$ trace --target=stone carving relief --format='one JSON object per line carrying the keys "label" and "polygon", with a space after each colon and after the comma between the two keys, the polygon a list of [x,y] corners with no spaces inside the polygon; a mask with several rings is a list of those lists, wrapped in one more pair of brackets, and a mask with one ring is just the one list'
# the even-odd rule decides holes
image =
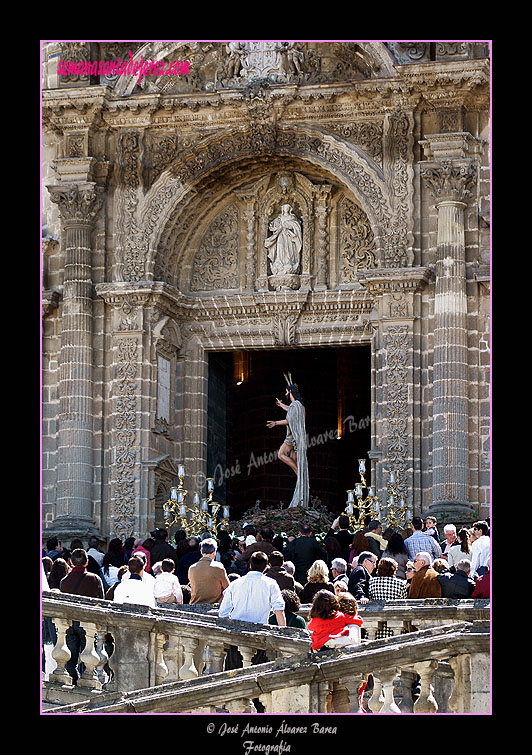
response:
{"label": "stone carving relief", "polygon": [[200,244],[194,260],[191,282],[191,290],[196,291],[226,289],[236,289],[240,286],[238,260],[239,238],[239,219],[237,207],[232,205],[215,218],[209,227]]}
{"label": "stone carving relief", "polygon": [[386,331],[384,337],[384,344],[386,351],[386,391],[387,423],[386,436],[387,440],[386,455],[390,470],[399,471],[398,488],[399,494],[406,498],[408,494],[408,486],[405,473],[408,469],[409,445],[409,373],[408,359],[409,335],[407,326],[391,326]]}
{"label": "stone carving relief", "polygon": [[137,461],[136,439],[137,423],[137,340],[130,338],[119,338],[116,343],[117,355],[115,379],[115,404],[116,410],[114,436],[115,457],[114,461],[113,516],[113,529],[115,536],[125,539],[135,530],[136,490],[135,468]]}
{"label": "stone carving relief", "polygon": [[383,123],[372,121],[363,121],[356,123],[335,123],[327,124],[327,128],[348,141],[360,147],[382,168],[383,162]]}
{"label": "stone carving relief", "polygon": [[151,135],[149,153],[148,157],[149,171],[146,183],[151,185],[170,164],[177,154],[178,138],[175,133],[155,133]]}
{"label": "stone carving relief", "polygon": [[340,229],[341,271],[341,283],[355,282],[358,270],[377,267],[375,239],[367,216],[355,203],[345,197],[341,202],[339,211]]}
{"label": "stone carving relief", "polygon": [[[366,163],[361,155],[352,151],[348,145],[325,135],[285,127],[277,129],[274,152],[276,156],[292,155],[306,160],[314,166],[333,170],[339,180],[355,186],[357,199],[371,223],[376,243],[375,258],[378,267],[399,267],[412,265],[411,224],[412,204],[410,172],[411,137],[409,127],[410,115],[395,115],[385,132],[386,142],[392,150],[384,173]],[[154,188],[143,197],[139,193],[123,199],[121,212],[123,219],[116,226],[123,230],[117,250],[123,257],[121,271],[122,279],[135,281],[153,276],[151,254],[157,253],[161,279],[171,281],[170,259],[176,260],[175,247],[163,250],[154,234],[159,233],[163,243],[172,237],[164,228],[158,233],[161,215],[172,216],[171,205],[177,193],[190,193],[191,210],[194,205],[189,187],[195,186],[216,169],[221,172],[257,153],[251,130],[220,134],[220,139],[206,139],[172,163],[171,169],[164,172]],[[300,263],[306,286],[310,285],[310,276],[316,275],[315,262],[311,257],[314,243],[314,226],[321,222],[321,238],[325,239],[328,230],[327,207],[323,206],[322,219],[318,221],[313,194],[317,185],[307,179],[308,185],[295,172],[285,186],[277,185],[270,195],[257,196],[255,243],[261,248],[268,234],[266,225],[280,214],[282,204],[290,204],[293,212],[301,222],[303,234]],[[210,241],[206,236],[192,276],[192,290],[213,290],[214,268],[206,251]],[[216,287],[234,289],[240,286],[235,244],[228,257],[223,259],[224,279]],[[193,230],[196,221],[188,210],[180,216],[179,227],[172,236],[180,235],[184,242],[184,225]],[[267,275],[271,272],[258,260],[257,285],[259,290],[268,289]],[[254,218],[251,212],[242,218],[252,243]],[[216,231],[232,227],[227,217]],[[134,149],[137,162],[143,146],[139,144]],[[220,234],[227,245],[227,229]],[[198,272],[205,264],[206,276]],[[321,258],[321,276],[326,272]],[[137,175],[132,167],[131,177]],[[250,256],[250,245],[245,256]],[[250,276],[253,267],[248,265]]]}
{"label": "stone carving relief", "polygon": [[297,341],[297,333],[296,328],[299,317],[299,315],[283,315],[274,319],[274,342],[276,346],[294,346]]}

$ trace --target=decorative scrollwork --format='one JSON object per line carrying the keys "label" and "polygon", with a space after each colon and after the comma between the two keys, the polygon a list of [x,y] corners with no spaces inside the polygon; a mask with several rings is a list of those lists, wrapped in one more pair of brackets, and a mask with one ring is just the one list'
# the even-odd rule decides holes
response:
{"label": "decorative scrollwork", "polygon": [[202,290],[235,289],[239,287],[238,263],[238,209],[234,206],[230,206],[212,222],[198,249],[194,262],[191,285],[191,290],[195,291]]}

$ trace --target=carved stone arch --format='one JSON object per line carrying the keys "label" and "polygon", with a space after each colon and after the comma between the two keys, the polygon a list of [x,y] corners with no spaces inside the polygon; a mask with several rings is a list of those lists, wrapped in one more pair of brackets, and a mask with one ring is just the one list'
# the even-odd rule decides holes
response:
{"label": "carved stone arch", "polygon": [[[256,153],[254,143],[247,129],[204,139],[193,148],[180,153],[172,164],[164,171],[141,201],[138,210],[143,230],[143,252],[145,256],[144,278],[152,281],[160,242],[168,224],[179,210],[192,196],[200,193],[202,187],[223,167],[253,165],[262,157],[270,161],[271,155]],[[394,226],[393,200],[388,183],[373,161],[363,156],[362,150],[335,136],[323,134],[318,129],[292,125],[278,127],[273,157],[288,157],[310,164],[336,179],[353,195],[368,217],[373,230],[380,265],[385,267],[387,238],[396,238],[401,231]],[[137,240],[136,256],[140,253]]]}
{"label": "carved stone arch", "polygon": [[[190,76],[193,82],[193,90],[211,90],[219,88],[223,70],[226,66],[225,44],[198,42],[155,42],[151,41],[138,46],[134,53],[122,59],[131,64],[131,73],[119,77],[114,89],[115,94],[122,96],[132,95],[137,85],[146,92],[159,93],[164,86],[166,77],[162,76],[158,87],[150,79],[133,72],[133,63],[137,63],[139,68],[143,61],[190,61]],[[333,80],[351,80],[354,74],[357,78],[390,78],[396,76],[393,55],[384,42],[373,41],[342,44],[337,46],[340,53],[338,64],[344,74],[332,75]],[[217,63],[210,62],[211,76],[213,80],[201,83],[198,69],[206,64],[206,57],[213,55]],[[270,81],[280,83],[303,82],[317,83],[311,79],[274,74]],[[237,75],[225,83],[231,88],[246,86],[251,79]],[[314,45],[302,43],[296,47],[306,48],[311,58],[316,56],[315,50],[309,50]],[[340,63],[342,47],[345,54],[350,47],[347,58]]]}

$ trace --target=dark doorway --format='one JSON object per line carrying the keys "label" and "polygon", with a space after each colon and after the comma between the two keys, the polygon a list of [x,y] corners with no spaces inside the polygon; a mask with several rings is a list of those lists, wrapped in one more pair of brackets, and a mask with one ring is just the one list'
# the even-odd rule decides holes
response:
{"label": "dark doorway", "polygon": [[366,458],[371,445],[371,378],[370,374],[371,350],[369,344],[351,347],[209,353],[209,392],[207,474],[215,479],[215,500],[231,505],[231,519],[237,519],[259,500],[262,508],[289,504],[295,485],[294,473],[276,457],[286,432],[285,425],[269,430],[265,423],[270,419],[284,419],[287,414],[274,403],[276,398],[284,399],[284,373],[290,372],[295,383],[299,385],[306,408],[306,426],[309,443],[308,456],[311,499],[316,499],[337,514],[345,508],[346,489],[352,489],[359,480],[357,459]]}

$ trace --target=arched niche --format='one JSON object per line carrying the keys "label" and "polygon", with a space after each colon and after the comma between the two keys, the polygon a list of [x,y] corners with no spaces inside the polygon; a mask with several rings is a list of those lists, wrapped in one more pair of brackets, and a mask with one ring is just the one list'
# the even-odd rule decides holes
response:
{"label": "arched niche", "polygon": [[[315,172],[304,174],[298,170],[291,170],[286,161],[282,170],[273,170],[250,182],[245,181],[228,191],[223,180],[209,191],[197,193],[184,215],[189,218],[190,228],[188,232],[177,219],[173,224],[173,232],[166,234],[158,256],[159,265],[155,270],[156,277],[186,293],[282,290],[282,286],[294,288],[335,288],[356,285],[356,270],[376,267],[375,241],[369,220],[363,210],[340,183],[328,181],[326,175]],[[290,276],[288,281],[279,276],[273,276],[265,243],[270,233],[269,226],[285,204],[289,205],[301,225],[303,238],[298,275]]]}
{"label": "arched niche", "polygon": [[[290,169],[317,176],[319,180],[341,185],[368,217],[375,239],[377,259],[380,266],[386,266],[387,237],[397,239],[398,231],[394,224],[393,200],[383,173],[360,149],[340,139],[311,129],[291,127],[280,129],[274,150],[257,151],[247,131],[208,138],[180,156],[159,178],[139,203],[136,213],[138,220],[135,227],[143,229],[129,238],[126,228],[123,265],[124,280],[139,280],[168,279],[169,239],[176,248],[176,234],[183,236],[201,221],[202,212],[196,201],[214,190],[220,203],[234,190],[275,170]],[[187,259],[176,259],[176,264],[187,264]],[[134,264],[129,264],[128,255]]]}

